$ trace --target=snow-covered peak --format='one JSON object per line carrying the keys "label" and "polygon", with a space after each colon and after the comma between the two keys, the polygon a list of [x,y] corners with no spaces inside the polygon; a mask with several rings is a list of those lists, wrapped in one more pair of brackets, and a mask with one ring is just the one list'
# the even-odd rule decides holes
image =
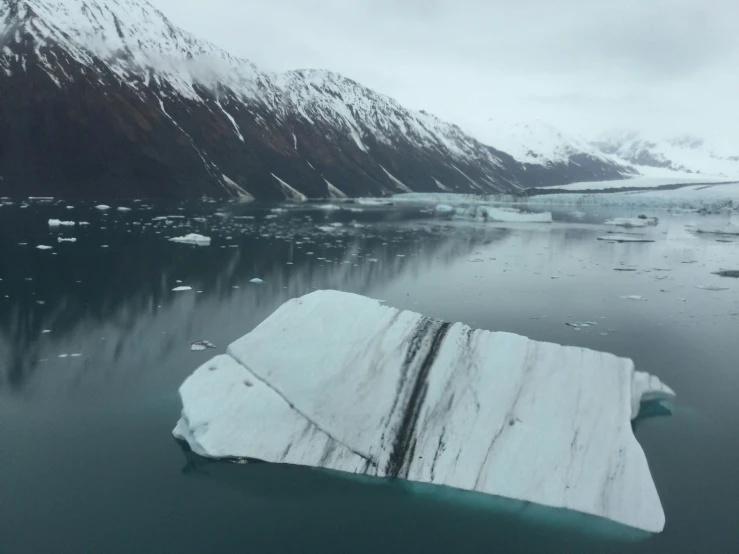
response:
{"label": "snow-covered peak", "polygon": [[369,152],[368,138],[391,146],[400,136],[427,148],[466,159],[482,158],[495,165],[499,165],[500,161],[491,150],[462,131],[458,126],[445,122],[434,116],[423,111],[414,111],[405,108],[392,98],[378,93],[340,74],[323,70],[297,70],[271,76],[272,80],[283,92],[284,98],[307,120],[312,123],[316,120],[332,122],[338,128],[348,130],[358,147],[365,152]]}
{"label": "snow-covered peak", "polygon": [[[249,61],[236,58],[211,43],[199,39],[171,23],[162,13],[145,0],[0,0],[0,20],[5,20],[6,30],[22,27],[26,35],[32,38],[35,51],[47,73],[55,80],[59,80],[59,60],[43,48],[56,43],[77,61],[89,67],[103,63],[124,82],[135,87],[139,81],[149,82],[150,78],[165,79],[179,93],[191,99],[198,99],[195,87],[197,83],[214,86],[221,82],[245,96],[269,96],[273,91],[267,78]],[[15,33],[16,41],[20,41],[20,33]]]}
{"label": "snow-covered peak", "polygon": [[658,137],[646,136],[633,131],[612,131],[603,135],[594,145],[602,151],[618,157],[636,165],[702,175],[723,177],[729,179],[739,178],[739,152],[722,152],[714,145],[702,138],[691,135],[675,137]]}
{"label": "snow-covered peak", "polygon": [[574,136],[563,133],[552,125],[539,120],[527,122],[512,122],[497,118],[490,118],[485,126],[478,130],[478,135],[486,142],[496,148],[509,154],[520,162],[541,165],[546,165],[560,163],[568,163],[571,156],[578,154],[585,154],[597,159],[613,161],[584,140]]}

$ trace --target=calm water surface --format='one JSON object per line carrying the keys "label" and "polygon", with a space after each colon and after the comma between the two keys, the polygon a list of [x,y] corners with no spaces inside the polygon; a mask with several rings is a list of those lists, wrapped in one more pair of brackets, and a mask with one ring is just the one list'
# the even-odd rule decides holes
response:
{"label": "calm water surface", "polygon": [[[708,221],[702,216],[661,214],[660,226],[648,230],[656,243],[614,244],[595,240],[609,229],[599,224],[614,213],[558,214],[553,225],[499,225],[439,220],[418,207],[357,207],[333,211],[312,207],[129,203],[130,212],[98,211],[88,204],[54,201],[0,206],[0,553],[75,552],[426,553],[736,553],[739,545],[739,280],[712,276],[718,269],[739,269],[739,242],[717,242],[715,237],[694,235],[684,226]],[[646,537],[588,518],[491,497],[393,482],[366,482],[306,468],[207,462],[185,451],[170,435],[181,408],[176,388],[197,366],[257,325],[286,300],[320,288],[340,289],[386,300],[389,305],[480,328],[516,332],[536,339],[602,350],[633,358],[638,368],[658,375],[679,393],[671,416],[640,420],[635,432],[646,454],[666,512],[667,524],[663,534]],[[193,231],[214,238],[207,249],[175,244],[166,239]],[[49,230],[49,218],[90,222],[88,226]],[[218,349],[191,353],[191,341],[210,340]],[[576,331],[567,322],[595,321],[598,326]],[[729,290],[711,291],[696,286],[719,286]],[[78,238],[76,242],[58,242],[58,236]],[[624,300],[627,295],[641,295],[645,300]],[[192,291],[172,292],[184,284]],[[152,221],[168,214],[182,217]]]}

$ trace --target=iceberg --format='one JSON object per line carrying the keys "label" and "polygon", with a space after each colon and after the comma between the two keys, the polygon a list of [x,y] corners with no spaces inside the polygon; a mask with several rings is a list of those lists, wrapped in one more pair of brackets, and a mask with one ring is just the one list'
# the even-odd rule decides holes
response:
{"label": "iceberg", "polygon": [[656,377],[635,370],[631,360],[592,350],[535,341],[519,335],[472,329],[389,307],[373,299],[337,291],[318,291],[285,303],[263,323],[196,370],[179,389],[184,409],[173,433],[199,455],[215,458],[251,459],[324,468],[378,477],[398,478],[491,494],[594,515],[653,533],[664,528],[665,516],[643,451],[633,435],[631,421],[639,414],[641,402],[671,399],[675,393]]}
{"label": "iceberg", "polygon": [[193,233],[184,236],[168,239],[172,242],[202,246],[209,246],[211,242],[211,238],[199,234]]}

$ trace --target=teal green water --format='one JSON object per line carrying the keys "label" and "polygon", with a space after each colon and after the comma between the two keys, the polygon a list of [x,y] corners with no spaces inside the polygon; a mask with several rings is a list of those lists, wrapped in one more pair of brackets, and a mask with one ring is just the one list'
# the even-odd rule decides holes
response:
{"label": "teal green water", "polygon": [[[604,228],[574,222],[547,226],[501,226],[440,222],[412,207],[333,212],[306,208],[271,213],[270,206],[136,205],[131,213],[101,213],[84,205],[67,211],[63,203],[35,204],[22,209],[18,203],[0,210],[0,553],[75,552],[426,553],[734,553],[739,543],[736,515],[739,511],[739,403],[739,281],[717,277],[711,272],[739,265],[739,243],[722,243],[684,231],[698,216],[663,216],[653,244],[612,244],[595,241]],[[185,451],[170,435],[181,408],[176,388],[199,364],[254,327],[285,300],[320,288],[337,288],[383,299],[389,304],[481,328],[517,332],[535,339],[600,349],[633,358],[639,368],[656,374],[679,393],[671,416],[648,418],[636,424],[636,434],[645,451],[668,518],[664,533],[652,537],[594,518],[516,501],[415,484],[361,479],[299,467],[209,462]],[[199,249],[170,243],[165,238],[191,231],[213,236],[213,245]],[[50,218],[90,221],[89,227],[51,232],[45,221]],[[192,340],[210,340],[219,348],[193,354],[188,348]],[[598,321],[597,327],[575,332],[565,321]],[[151,218],[168,213],[187,217],[169,224]],[[315,230],[334,221],[346,225],[331,233]],[[56,243],[57,234],[77,237],[76,243]],[[646,302],[622,300],[621,295],[643,295]],[[602,221],[607,214],[594,213],[584,221]],[[191,292],[171,292],[178,285],[193,286]],[[707,291],[695,285],[720,286],[728,290]],[[265,280],[261,287],[248,283],[255,276]],[[36,250],[38,243],[55,247],[49,251]]]}

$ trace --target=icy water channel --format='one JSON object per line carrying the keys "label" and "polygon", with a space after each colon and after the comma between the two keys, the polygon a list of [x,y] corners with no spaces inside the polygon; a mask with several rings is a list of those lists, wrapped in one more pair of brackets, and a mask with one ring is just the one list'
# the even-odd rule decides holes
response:
{"label": "icy water channel", "polygon": [[[0,209],[0,553],[70,552],[429,553],[733,553],[739,541],[739,280],[712,274],[723,269],[739,269],[739,239],[694,234],[687,225],[722,222],[727,216],[656,213],[661,223],[646,230],[654,243],[614,243],[596,240],[612,229],[601,224],[609,217],[638,215],[610,211],[556,212],[553,224],[496,224],[443,219],[420,207],[342,205],[341,209],[302,206],[135,203],[110,202],[106,212],[84,202],[6,202]],[[637,368],[657,375],[679,394],[671,416],[646,419],[636,424],[636,435],[646,453],[666,514],[665,532],[647,537],[576,515],[505,500],[395,482],[368,482],[304,468],[259,464],[208,463],[185,451],[170,435],[181,409],[177,388],[196,367],[262,321],[285,300],[322,288],[345,290],[385,300],[390,305],[479,328],[515,332],[539,340],[603,350],[634,359]],[[213,237],[208,248],[176,244],[166,239],[193,232]],[[217,348],[192,353],[192,341],[211,341]],[[51,218],[90,224],[49,228]]]}

